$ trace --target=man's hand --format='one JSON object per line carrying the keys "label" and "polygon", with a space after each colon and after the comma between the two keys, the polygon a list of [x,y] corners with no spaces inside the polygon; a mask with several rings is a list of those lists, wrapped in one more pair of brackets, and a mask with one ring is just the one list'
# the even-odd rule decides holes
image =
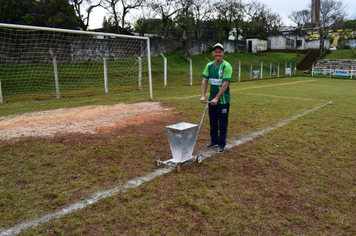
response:
{"label": "man's hand", "polygon": [[226,90],[227,89],[229,85],[229,81],[224,81],[219,91],[219,92],[213,100],[210,101],[211,105],[217,105],[218,102],[220,98]]}
{"label": "man's hand", "polygon": [[219,100],[218,98],[213,98],[215,99],[211,100],[210,104],[213,105],[217,105],[217,104]]}
{"label": "man's hand", "polygon": [[200,102],[204,104],[206,102],[206,98],[207,97],[203,96],[200,98]]}

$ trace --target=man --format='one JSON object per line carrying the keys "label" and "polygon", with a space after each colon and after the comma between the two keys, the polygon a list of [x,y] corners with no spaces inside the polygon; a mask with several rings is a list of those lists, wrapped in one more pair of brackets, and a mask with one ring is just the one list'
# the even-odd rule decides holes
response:
{"label": "man", "polygon": [[226,144],[226,139],[228,123],[228,118],[230,103],[230,94],[229,83],[231,78],[232,72],[232,66],[226,61],[222,59],[225,54],[223,45],[219,43],[216,43],[213,48],[212,54],[215,60],[207,64],[202,74],[203,78],[202,85],[202,96],[200,100],[201,104],[206,102],[206,92],[208,85],[209,79],[210,81],[209,112],[210,128],[210,135],[211,139],[210,143],[205,146],[208,148],[210,148],[218,146],[217,152],[220,153],[224,152]]}

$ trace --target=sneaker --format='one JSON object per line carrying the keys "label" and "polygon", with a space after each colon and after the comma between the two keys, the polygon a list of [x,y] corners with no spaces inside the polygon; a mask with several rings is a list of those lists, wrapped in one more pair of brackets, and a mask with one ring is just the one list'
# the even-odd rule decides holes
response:
{"label": "sneaker", "polygon": [[210,148],[218,146],[218,144],[210,142],[210,143],[205,146],[206,148]]}
{"label": "sneaker", "polygon": [[218,153],[223,153],[225,149],[225,147],[223,147],[219,146],[217,150]]}

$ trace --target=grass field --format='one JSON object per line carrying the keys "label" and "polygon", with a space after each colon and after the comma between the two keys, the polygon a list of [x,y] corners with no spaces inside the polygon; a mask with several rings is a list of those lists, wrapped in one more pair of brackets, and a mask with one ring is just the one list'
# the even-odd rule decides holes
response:
{"label": "grass field", "polygon": [[[15,143],[0,143],[0,235],[9,235],[5,230],[24,229],[18,235],[356,235],[356,135],[355,131],[356,113],[355,80],[300,77],[285,78],[231,83],[231,106],[228,136],[228,149],[222,154],[208,153],[203,146],[209,141],[208,122],[206,118],[196,144],[194,154],[203,154],[207,156],[200,165],[192,164],[184,166],[180,172],[170,171],[163,172],[131,188],[126,185],[129,181],[144,177],[166,167],[155,167],[154,160],[158,156],[165,160],[171,158],[170,150],[164,127],[177,122],[199,123],[205,106],[199,103],[200,86],[174,86],[154,88],[154,100],[174,107],[171,119],[126,128],[105,136],[92,136],[73,137],[73,142],[60,142],[56,139],[25,139]],[[7,115],[42,109],[101,104],[111,104],[123,101],[113,94],[90,97],[2,104],[0,114]],[[83,208],[67,214],[55,214],[103,191],[115,189],[115,193]],[[141,133],[145,129],[151,129],[149,133]],[[123,102],[136,102],[128,99]],[[72,137],[63,137],[68,141]]]}

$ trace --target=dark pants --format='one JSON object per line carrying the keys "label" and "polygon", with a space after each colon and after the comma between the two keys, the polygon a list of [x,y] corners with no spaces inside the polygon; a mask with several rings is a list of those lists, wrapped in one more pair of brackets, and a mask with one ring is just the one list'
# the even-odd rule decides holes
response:
{"label": "dark pants", "polygon": [[211,141],[212,143],[216,143],[219,145],[217,146],[225,147],[226,143],[227,130],[228,126],[228,119],[230,103],[227,104],[221,104],[213,105],[209,104],[210,131]]}

